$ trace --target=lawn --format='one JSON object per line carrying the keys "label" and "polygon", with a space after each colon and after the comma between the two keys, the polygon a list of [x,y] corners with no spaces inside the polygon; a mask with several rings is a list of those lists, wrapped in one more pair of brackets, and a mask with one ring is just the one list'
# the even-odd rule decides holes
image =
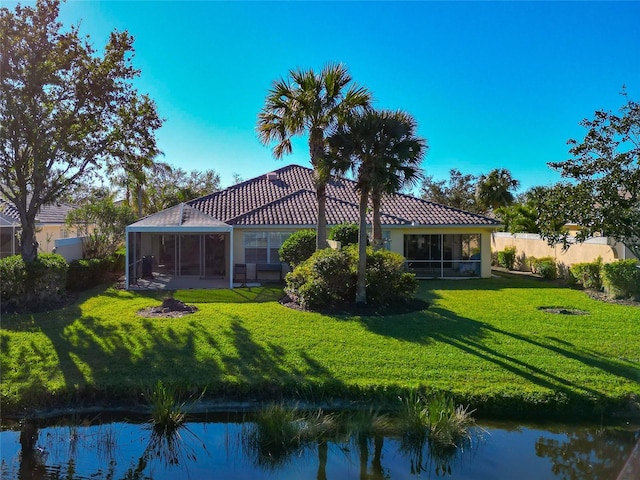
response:
{"label": "lawn", "polygon": [[[104,287],[88,291],[73,305],[55,312],[29,315],[3,315],[1,332],[1,397],[3,414],[19,412],[22,408],[110,401],[133,402],[159,380],[195,393],[206,389],[207,396],[229,398],[271,398],[285,395],[303,400],[320,401],[335,397],[376,400],[393,398],[410,388],[449,392],[481,414],[519,416],[538,413],[571,416],[606,414],[621,409],[640,397],[640,307],[610,304],[590,299],[585,293],[541,281],[510,277],[462,281],[422,281],[417,295],[431,303],[422,311],[385,316],[329,315],[292,310],[277,303],[282,291],[276,287],[176,292],[175,297],[199,308],[196,313],[180,318],[142,318],[135,313],[140,309],[159,304],[162,293],[134,293]],[[543,306],[583,310],[585,315],[564,315],[544,312]]]}

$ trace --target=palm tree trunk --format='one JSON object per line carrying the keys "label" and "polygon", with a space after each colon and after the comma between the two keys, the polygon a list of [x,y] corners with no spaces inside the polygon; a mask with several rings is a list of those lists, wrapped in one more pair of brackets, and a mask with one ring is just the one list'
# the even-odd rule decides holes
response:
{"label": "palm tree trunk", "polygon": [[356,295],[355,302],[358,304],[366,304],[367,300],[366,295],[366,260],[367,232],[366,217],[368,202],[368,189],[362,189],[360,193],[359,216],[358,258],[357,280],[356,289]]}
{"label": "palm tree trunk", "polygon": [[322,160],[324,152],[324,135],[322,129],[317,128],[310,130],[309,146],[311,163],[314,169],[314,181],[316,185],[316,196],[318,205],[316,235],[316,250],[327,248],[326,216],[326,186],[330,176],[330,173],[323,164]]}
{"label": "palm tree trunk", "polygon": [[372,228],[373,232],[373,240],[372,245],[375,250],[377,250],[383,247],[382,229],[381,222],[381,217],[380,213],[381,209],[381,193],[374,191],[371,193],[373,212],[373,223]]}
{"label": "palm tree trunk", "polygon": [[384,437],[380,435],[376,435],[374,439],[374,457],[372,463],[373,471],[375,478],[384,478],[383,473],[384,471],[381,462],[382,452],[384,441]]}
{"label": "palm tree trunk", "polygon": [[141,218],[143,213],[143,200],[142,196],[143,194],[142,189],[142,185],[143,184],[139,183],[136,185],[137,205],[137,210],[138,218]]}
{"label": "palm tree trunk", "polygon": [[318,462],[317,480],[327,480],[326,470],[328,454],[328,447],[327,442],[323,440],[324,441],[318,441],[318,458],[319,464]]}
{"label": "palm tree trunk", "polygon": [[358,444],[360,456],[360,480],[366,480],[368,477],[367,471],[368,469],[368,453],[369,455],[368,446],[368,440],[365,434],[361,433],[358,436]]}
{"label": "palm tree trunk", "polygon": [[316,237],[316,250],[321,250],[327,248],[327,244],[326,207],[326,183],[316,185],[316,194],[318,206]]}

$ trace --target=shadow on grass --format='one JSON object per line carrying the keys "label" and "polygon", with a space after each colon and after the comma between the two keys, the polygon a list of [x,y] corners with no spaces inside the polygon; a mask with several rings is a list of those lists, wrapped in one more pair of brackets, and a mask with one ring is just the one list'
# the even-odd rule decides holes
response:
{"label": "shadow on grass", "polygon": [[[461,316],[437,304],[439,296],[436,290],[499,290],[505,288],[562,288],[535,280],[521,280],[514,282],[510,279],[503,278],[490,280],[421,282],[419,296],[436,303],[427,310],[394,317],[390,319],[373,316],[351,317],[351,321],[358,321],[376,334],[419,344],[442,343],[453,346],[465,355],[470,355],[481,361],[491,363],[538,386],[573,397],[578,396],[592,400],[605,398],[610,392],[603,392],[581,383],[563,372],[562,365],[568,361],[580,363],[587,367],[600,371],[629,382],[640,381],[640,365],[631,361],[612,358],[592,349],[588,349],[554,337],[543,337],[505,330],[488,323]],[[538,352],[540,358],[557,357],[547,368],[542,362],[526,360]],[[489,345],[511,345],[510,351],[527,352],[520,355],[510,355]]]}
{"label": "shadow on grass", "polygon": [[[280,398],[283,394],[293,392],[306,381],[336,385],[337,380],[321,365],[297,351],[291,352],[279,345],[256,342],[239,317],[228,317],[220,320],[222,329],[214,334],[202,327],[203,319],[156,319],[139,318],[139,322],[109,323],[83,312],[82,305],[77,304],[47,315],[15,316],[8,322],[14,332],[37,332],[46,336],[49,341],[23,341],[25,337],[1,333],[3,373],[13,369],[9,378],[3,378],[3,403],[10,399],[10,405],[2,405],[5,413],[24,407],[38,408],[110,402],[136,404],[142,400],[141,394],[161,380],[165,385],[177,386],[183,392],[202,392],[205,388],[208,395],[238,397],[249,395],[253,398]],[[256,297],[270,295],[258,290]],[[291,356],[295,357],[295,366],[286,358]],[[113,292],[106,291],[105,296],[113,296]]]}

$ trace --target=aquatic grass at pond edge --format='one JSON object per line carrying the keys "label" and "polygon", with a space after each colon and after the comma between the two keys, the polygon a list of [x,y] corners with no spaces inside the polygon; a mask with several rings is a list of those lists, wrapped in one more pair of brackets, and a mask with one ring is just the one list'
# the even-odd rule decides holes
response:
{"label": "aquatic grass at pond edge", "polygon": [[[572,417],[607,414],[632,404],[640,395],[640,308],[593,301],[585,293],[542,282],[517,278],[495,278],[486,280],[421,282],[418,297],[431,303],[428,309],[396,315],[325,315],[288,309],[276,302],[282,292],[276,287],[227,290],[175,292],[175,298],[197,306],[199,312],[180,318],[141,318],[136,311],[159,303],[165,292],[137,293],[104,288],[91,290],[70,307],[44,314],[3,316],[1,336],[2,383],[1,387],[3,416],[23,408],[89,404],[108,401],[139,403],[141,394],[159,382],[191,392],[206,390],[209,398],[266,400],[283,396],[316,403],[337,398],[378,402],[395,398],[414,388],[426,392],[450,392],[457,403],[476,409],[478,415],[525,417],[536,415]],[[588,312],[579,316],[551,315],[538,308],[551,305]]]}

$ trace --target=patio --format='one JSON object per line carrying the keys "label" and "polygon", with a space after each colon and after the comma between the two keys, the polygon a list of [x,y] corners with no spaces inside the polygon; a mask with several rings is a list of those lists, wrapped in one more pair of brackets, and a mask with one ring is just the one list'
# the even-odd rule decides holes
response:
{"label": "patio", "polygon": [[[136,282],[132,282],[129,288],[131,290],[175,290],[198,289],[229,289],[229,280],[222,278],[205,278],[189,276],[177,276],[154,272],[151,277],[146,277],[138,278]],[[237,282],[233,284],[234,287],[249,286],[249,287],[260,286],[260,283],[250,283],[244,284]]]}

